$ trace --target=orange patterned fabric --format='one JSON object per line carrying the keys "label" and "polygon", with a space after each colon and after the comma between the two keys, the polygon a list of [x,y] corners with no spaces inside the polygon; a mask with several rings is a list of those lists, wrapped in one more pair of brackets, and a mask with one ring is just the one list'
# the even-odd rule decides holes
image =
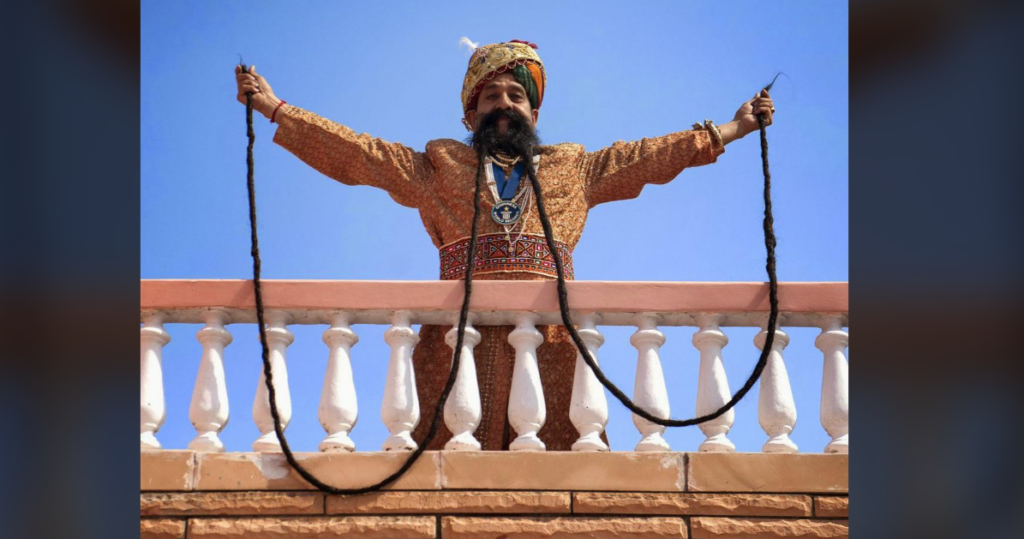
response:
{"label": "orange patterned fabric", "polygon": [[[423,153],[361,133],[297,107],[286,105],[280,110],[274,141],[323,174],[347,185],[367,185],[385,189],[398,204],[418,209],[425,228],[437,248],[470,236],[477,158],[474,150],[462,142],[450,139],[431,140]],[[679,132],[632,142],[618,142],[602,150],[587,153],[581,145],[568,143],[539,147],[538,175],[556,240],[574,249],[581,236],[589,209],[601,203],[636,198],[646,184],[667,184],[685,168],[713,163],[725,150],[706,130]],[[486,450],[506,449],[515,435],[507,424],[507,406],[515,353],[507,339],[512,326],[480,326],[483,341],[474,349],[484,417],[475,435]],[[562,326],[539,326],[545,340],[537,352],[547,411],[547,421],[539,435],[550,450],[568,450],[577,437],[568,415],[577,351]],[[443,340],[448,327],[423,325],[413,358],[422,418],[413,438],[423,440],[432,412],[448,374],[452,350]],[[486,191],[481,200],[479,234],[504,234],[504,230],[489,217],[492,201]],[[552,277],[528,272],[501,272],[474,276],[482,280],[544,280]],[[524,233],[544,237],[535,206],[526,216]],[[429,448],[440,449],[451,435],[445,427]]]}

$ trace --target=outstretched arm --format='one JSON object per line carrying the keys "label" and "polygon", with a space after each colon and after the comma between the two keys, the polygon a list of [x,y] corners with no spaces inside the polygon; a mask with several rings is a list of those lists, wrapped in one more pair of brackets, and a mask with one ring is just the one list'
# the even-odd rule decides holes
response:
{"label": "outstretched arm", "polygon": [[764,112],[766,116],[766,124],[771,125],[773,110],[771,99],[765,90],[741,105],[733,120],[719,127],[720,141],[707,130],[682,131],[655,138],[647,138],[632,142],[617,142],[605,149],[583,154],[580,164],[585,184],[585,189],[588,205],[592,207],[602,203],[635,198],[639,195],[644,185],[667,183],[677,176],[683,169],[713,163],[724,151],[724,145],[743,137],[758,128],[757,114]]}
{"label": "outstretched arm", "polygon": [[431,176],[429,161],[424,153],[416,152],[401,144],[388,142],[365,134],[358,134],[349,128],[300,108],[281,103],[266,80],[251,68],[249,73],[243,73],[236,67],[239,101],[245,104],[245,92],[253,92],[253,109],[279,124],[273,140],[315,169],[329,177],[347,185],[368,185],[386,190],[396,202],[404,206],[417,208]]}
{"label": "outstretched arm", "polygon": [[663,184],[672,180],[685,168],[713,163],[724,151],[724,146],[705,130],[678,131],[664,136],[629,142],[619,141],[604,149],[583,154],[581,164],[585,193],[589,208],[607,202],[636,198],[646,184]]}

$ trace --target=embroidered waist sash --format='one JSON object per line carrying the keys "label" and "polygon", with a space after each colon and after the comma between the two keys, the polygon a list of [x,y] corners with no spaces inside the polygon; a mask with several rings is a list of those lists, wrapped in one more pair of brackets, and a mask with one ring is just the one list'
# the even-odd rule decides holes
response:
{"label": "embroidered waist sash", "polygon": [[[515,243],[514,252],[506,234],[485,234],[478,237],[475,258],[474,275],[490,273],[533,273],[556,278],[557,274],[554,259],[543,235],[522,234]],[[443,246],[439,250],[441,271],[440,280],[457,280],[465,277],[470,239],[464,238]],[[565,244],[556,240],[555,244],[563,262],[566,280],[572,280],[574,276],[571,249]]]}

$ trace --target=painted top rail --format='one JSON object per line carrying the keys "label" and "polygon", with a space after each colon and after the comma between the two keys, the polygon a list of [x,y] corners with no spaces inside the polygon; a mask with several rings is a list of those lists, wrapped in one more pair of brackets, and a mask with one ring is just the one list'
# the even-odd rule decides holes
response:
{"label": "painted top rail", "polygon": [[[352,314],[352,323],[387,323],[392,312],[401,310],[413,313],[413,323],[450,324],[461,306],[464,284],[460,281],[264,280],[263,285],[265,309],[288,312],[292,324],[329,324],[334,313],[344,311]],[[573,281],[567,283],[570,303],[575,313],[600,313],[602,323],[610,325],[630,325],[636,312],[658,314],[665,325],[694,325],[697,313],[722,314],[722,325],[747,326],[763,324],[768,308],[768,283],[744,282],[659,282]],[[201,313],[212,308],[225,309],[232,323],[255,323],[252,280],[171,280],[141,280],[141,315],[143,319],[158,311],[165,322],[197,323],[202,321]],[[555,281],[476,281],[470,307],[476,324],[512,324],[516,312],[538,313],[542,324],[561,323]],[[779,284],[780,311],[783,323],[789,326],[819,326],[824,318],[840,318],[842,325],[848,325],[848,282],[787,282]]]}

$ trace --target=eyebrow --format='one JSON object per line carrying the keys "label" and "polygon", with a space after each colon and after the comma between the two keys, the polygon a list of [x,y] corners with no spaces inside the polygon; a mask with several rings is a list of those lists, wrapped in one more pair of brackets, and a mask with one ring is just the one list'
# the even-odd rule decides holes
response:
{"label": "eyebrow", "polygon": [[[501,86],[497,81],[492,81],[485,85],[481,92],[496,88]],[[525,93],[525,89],[518,83],[514,83],[511,87],[511,91],[519,91]]]}

